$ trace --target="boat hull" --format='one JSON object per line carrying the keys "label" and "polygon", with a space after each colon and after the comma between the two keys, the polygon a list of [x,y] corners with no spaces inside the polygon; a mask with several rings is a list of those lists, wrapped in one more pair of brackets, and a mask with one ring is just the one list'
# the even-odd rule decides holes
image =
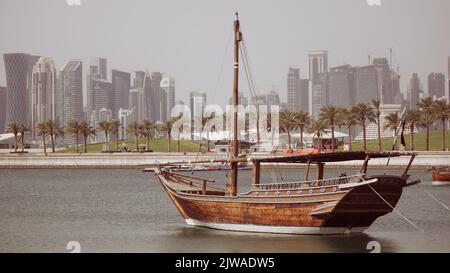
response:
{"label": "boat hull", "polygon": [[434,169],[432,173],[432,178],[433,182],[432,183],[433,186],[445,186],[450,185],[450,171],[448,170],[440,170]]}
{"label": "boat hull", "polygon": [[[292,190],[262,191],[254,190],[236,197],[226,196],[213,196],[194,194],[187,194],[174,191],[164,183],[164,177],[159,177],[169,196],[188,225],[234,231],[274,233],[285,234],[339,234],[364,231],[379,217],[391,212],[397,203],[402,193],[406,180],[400,177],[392,176],[380,176],[373,179],[374,183],[342,189],[335,186],[311,188],[300,195],[293,194]],[[381,195],[383,199],[378,196],[375,191]]]}

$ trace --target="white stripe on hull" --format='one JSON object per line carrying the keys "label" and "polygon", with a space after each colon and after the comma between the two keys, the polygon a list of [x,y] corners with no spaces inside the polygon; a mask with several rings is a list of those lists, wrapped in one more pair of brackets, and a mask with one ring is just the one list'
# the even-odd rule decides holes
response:
{"label": "white stripe on hull", "polygon": [[433,181],[432,184],[434,186],[443,186],[450,185],[450,181]]}
{"label": "white stripe on hull", "polygon": [[221,230],[236,231],[247,232],[264,233],[287,234],[295,234],[318,235],[347,234],[350,233],[361,233],[365,231],[368,227],[361,227],[349,229],[350,228],[328,227],[303,227],[281,226],[265,226],[261,225],[241,224],[234,224],[212,223],[208,223],[192,219],[185,219],[186,223],[191,226],[197,226]]}

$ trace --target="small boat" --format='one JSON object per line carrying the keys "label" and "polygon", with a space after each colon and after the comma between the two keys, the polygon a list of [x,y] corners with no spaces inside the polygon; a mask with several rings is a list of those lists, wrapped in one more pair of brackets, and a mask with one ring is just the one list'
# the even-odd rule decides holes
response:
{"label": "small boat", "polygon": [[[264,158],[249,158],[245,156],[239,156],[238,117],[236,113],[233,117],[231,152],[228,160],[212,160],[216,163],[221,163],[230,168],[229,174],[223,178],[226,185],[222,187],[214,185],[215,180],[164,169],[165,165],[160,165],[155,173],[168,196],[188,225],[232,231],[255,232],[285,234],[339,234],[364,231],[378,218],[393,211],[401,196],[404,188],[422,182],[418,180],[410,180],[409,170],[416,154],[404,154],[410,157],[409,164],[400,175],[374,174],[368,175],[367,171],[370,159],[398,157],[403,155],[398,153],[339,152],[331,153],[313,153],[294,155],[275,156]],[[279,164],[305,165],[306,169],[303,176],[287,182],[265,184],[261,182],[261,169],[264,165],[275,166]],[[324,176],[325,164],[355,160],[363,161],[360,170],[353,175],[328,178]],[[240,24],[237,15],[234,24],[234,64],[233,109],[235,113],[238,106],[239,44],[242,40],[242,34],[239,29]],[[251,164],[252,177],[238,175],[240,167],[250,168]],[[238,182],[247,184],[250,189],[238,193]],[[316,177],[310,180],[310,170],[311,166],[316,166]]]}
{"label": "small boat", "polygon": [[432,170],[432,181],[433,179],[432,185],[435,186],[439,186],[450,185],[450,165],[449,167],[445,167],[441,168],[433,167]]}

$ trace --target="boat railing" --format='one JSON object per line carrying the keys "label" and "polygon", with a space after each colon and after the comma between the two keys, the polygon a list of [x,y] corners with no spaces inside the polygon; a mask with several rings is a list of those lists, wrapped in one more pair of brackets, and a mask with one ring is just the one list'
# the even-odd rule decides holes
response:
{"label": "boat railing", "polygon": [[262,190],[286,190],[299,188],[307,186],[308,187],[318,187],[331,186],[345,184],[363,180],[364,174],[358,174],[350,176],[345,176],[333,178],[317,180],[307,181],[284,182],[278,183],[272,183],[253,185],[253,189]]}

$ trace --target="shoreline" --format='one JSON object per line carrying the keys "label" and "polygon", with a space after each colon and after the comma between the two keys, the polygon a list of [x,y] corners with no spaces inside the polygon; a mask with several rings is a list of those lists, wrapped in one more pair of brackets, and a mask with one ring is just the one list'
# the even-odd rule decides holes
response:
{"label": "shoreline", "polygon": [[[46,156],[42,154],[0,154],[0,169],[106,169],[141,169],[154,166],[162,163],[185,162],[220,160],[226,159],[226,155],[209,153],[210,154],[185,153],[128,153],[106,154],[102,153],[94,154],[49,154]],[[439,167],[450,166],[450,153],[446,152],[420,152],[416,157],[411,167],[412,170],[427,170],[434,166]],[[410,157],[405,156],[391,158],[390,165],[386,168],[387,158],[379,158],[370,160],[369,167],[374,169],[402,170],[408,165]],[[331,163],[327,164],[327,168],[360,168],[363,162],[361,161],[349,161],[345,162]],[[305,168],[306,164],[279,164],[262,165],[262,168],[273,168],[275,165],[277,168],[288,169],[296,168],[298,169]],[[260,157],[263,155],[256,155],[252,157]]]}

